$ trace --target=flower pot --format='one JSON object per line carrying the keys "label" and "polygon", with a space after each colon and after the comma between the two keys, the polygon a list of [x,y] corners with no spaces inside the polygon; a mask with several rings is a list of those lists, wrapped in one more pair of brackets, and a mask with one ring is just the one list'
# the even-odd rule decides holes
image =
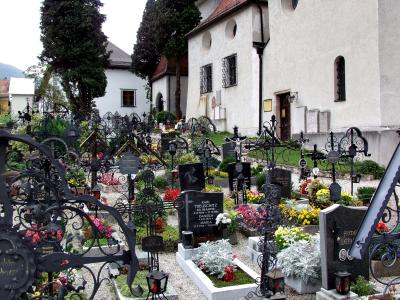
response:
{"label": "flower pot", "polygon": [[230,233],[228,237],[230,244],[234,245],[238,244],[237,233],[235,232],[231,233]]}

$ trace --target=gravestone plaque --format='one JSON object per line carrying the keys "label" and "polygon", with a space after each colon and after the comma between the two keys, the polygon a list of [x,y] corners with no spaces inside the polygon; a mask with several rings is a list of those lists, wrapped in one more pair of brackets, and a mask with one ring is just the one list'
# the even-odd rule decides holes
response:
{"label": "gravestone plaque", "polygon": [[232,191],[234,190],[234,182],[239,182],[238,186],[242,188],[245,183],[247,187],[250,191],[251,183],[251,163],[249,162],[239,162],[237,163],[232,163],[228,165],[229,187],[231,192]]}
{"label": "gravestone plaque", "polygon": [[306,113],[306,125],[307,133],[318,133],[319,131],[319,110],[308,110]]}
{"label": "gravestone plaque", "polygon": [[217,215],[223,212],[223,193],[207,193],[195,191],[188,191],[183,194],[183,209],[179,210],[179,226],[180,232],[185,231],[192,231],[195,244],[209,240],[215,240],[220,236],[220,232],[216,224],[215,225]]}
{"label": "gravestone plaque", "polygon": [[236,146],[234,142],[229,142],[222,144],[222,158],[223,160],[227,158],[236,158],[236,154],[235,149]]}
{"label": "gravestone plaque", "polygon": [[321,111],[319,115],[319,132],[323,133],[327,133],[330,129],[330,112],[328,111]]}
{"label": "gravestone plaque", "polygon": [[195,164],[190,164],[178,165],[178,170],[181,190],[184,191],[189,190],[202,191],[205,187],[205,179],[203,165],[202,163],[193,163]]}
{"label": "gravestone plaque", "polygon": [[361,260],[356,260],[348,254],[359,227],[367,210],[367,207],[346,207],[341,205],[335,204],[319,212],[320,226],[319,224],[320,234],[322,285],[325,289],[335,289],[335,277],[334,273],[340,271],[349,271],[352,275],[350,280],[354,281],[358,275],[369,278],[369,260],[368,256]]}
{"label": "gravestone plaque", "polygon": [[130,151],[129,151],[124,154],[123,155],[118,163],[121,175],[122,174],[126,174],[124,175],[131,174],[137,174],[140,164],[140,159],[136,156]]}
{"label": "gravestone plaque", "polygon": [[164,251],[164,242],[162,236],[147,236],[142,239],[142,250],[146,252],[152,252],[154,253]]}
{"label": "gravestone plaque", "polygon": [[341,187],[337,182],[333,182],[330,186],[329,188],[330,192],[330,199],[332,202],[336,202],[340,200],[341,198]]}
{"label": "gravestone plaque", "polygon": [[281,197],[287,198],[291,198],[291,186],[292,182],[291,175],[291,171],[283,169],[277,168],[276,168],[272,171],[271,182],[273,184],[275,184],[281,187]]}
{"label": "gravestone plaque", "polygon": [[169,148],[169,143],[176,138],[176,133],[174,132],[168,132],[166,133],[161,133],[161,150],[164,154],[164,152],[168,152]]}

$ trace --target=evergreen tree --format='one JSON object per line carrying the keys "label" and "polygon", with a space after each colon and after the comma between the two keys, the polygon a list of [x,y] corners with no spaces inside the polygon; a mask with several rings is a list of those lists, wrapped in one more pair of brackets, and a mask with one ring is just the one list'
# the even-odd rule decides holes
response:
{"label": "evergreen tree", "polygon": [[155,71],[160,59],[160,54],[156,46],[155,34],[156,0],[148,0],[146,4],[145,10],[143,16],[140,26],[137,32],[137,40],[134,46],[132,58],[132,71],[138,76],[144,79],[150,80]]}
{"label": "evergreen tree", "polygon": [[180,79],[181,69],[180,62],[180,58],[187,53],[188,43],[186,35],[188,33],[199,24],[201,17],[200,13],[193,0],[157,0],[157,14],[156,18],[157,22],[156,37],[157,49],[167,57],[170,58],[174,58],[176,62],[176,81],[175,104],[175,111],[179,120],[182,116],[182,112],[180,106],[180,98],[181,94]]}
{"label": "evergreen tree", "polygon": [[107,66],[109,54],[106,50],[107,38],[101,30],[102,25],[105,20],[105,16],[99,13],[99,8],[103,5],[99,0],[44,0],[41,9],[41,40],[43,44],[43,51],[40,57],[41,61],[50,65],[55,73],[60,76],[63,88],[70,103],[71,109],[77,119],[82,120],[89,118],[93,104],[93,98],[104,96],[107,80],[104,71]]}

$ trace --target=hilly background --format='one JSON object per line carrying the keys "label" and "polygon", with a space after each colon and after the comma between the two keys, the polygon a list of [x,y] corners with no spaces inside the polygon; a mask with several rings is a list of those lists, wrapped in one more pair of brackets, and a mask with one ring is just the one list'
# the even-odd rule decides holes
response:
{"label": "hilly background", "polygon": [[19,69],[11,65],[0,63],[0,80],[5,79],[10,79],[10,77],[16,77],[23,78],[25,77],[22,70]]}

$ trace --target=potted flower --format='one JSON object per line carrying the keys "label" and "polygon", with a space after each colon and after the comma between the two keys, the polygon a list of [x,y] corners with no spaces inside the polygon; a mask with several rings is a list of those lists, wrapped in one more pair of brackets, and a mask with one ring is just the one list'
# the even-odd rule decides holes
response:
{"label": "potted flower", "polygon": [[310,240],[310,236],[309,234],[304,232],[303,228],[299,227],[287,227],[279,226],[275,232],[274,234],[275,242],[276,245],[278,250],[280,251],[287,248],[292,244],[297,241],[303,240],[308,241]]}
{"label": "potted flower", "polygon": [[227,213],[222,213],[216,216],[216,224],[222,232],[222,237],[225,239],[229,239],[229,240],[232,245],[236,245],[238,241],[237,240],[236,229],[237,231],[238,225],[238,220],[239,213],[233,210],[232,210]]}
{"label": "potted flower", "polygon": [[83,170],[79,169],[80,170],[70,171],[66,173],[66,179],[70,187],[75,190],[76,195],[81,195],[86,194],[87,188],[85,172]]}
{"label": "potted flower", "polygon": [[247,191],[246,194],[247,202],[253,204],[257,204],[261,203],[264,199],[265,197],[264,193],[259,192],[255,191]]}
{"label": "potted flower", "polygon": [[156,219],[154,224],[155,226],[155,232],[159,234],[163,233],[167,224],[163,218],[160,217]]}
{"label": "potted flower", "polygon": [[285,284],[296,290],[299,294],[314,293],[320,290],[321,286],[321,266],[320,247],[319,234],[311,237],[310,240],[299,240],[294,242],[288,247],[277,254],[277,265],[285,276]]}
{"label": "potted flower", "polygon": [[330,197],[330,193],[329,189],[325,188],[321,188],[323,189],[318,190],[315,195],[316,195],[315,204],[318,207],[323,209],[329,207],[331,204]]}
{"label": "potted flower", "polygon": [[234,210],[239,213],[238,218],[239,224],[239,228],[242,233],[243,234],[248,237],[253,236],[258,236],[258,230],[262,225],[266,214],[265,210],[260,208],[256,209],[248,205],[240,205]]}

